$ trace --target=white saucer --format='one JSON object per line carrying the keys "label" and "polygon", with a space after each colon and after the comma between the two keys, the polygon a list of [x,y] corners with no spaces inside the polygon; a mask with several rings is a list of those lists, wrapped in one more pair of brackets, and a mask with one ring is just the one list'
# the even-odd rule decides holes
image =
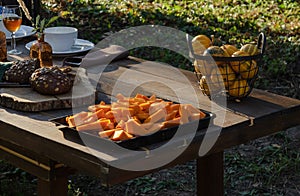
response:
{"label": "white saucer", "polygon": [[[18,39],[30,36],[34,34],[35,34],[35,32],[31,30],[35,29],[34,28],[29,26],[23,25],[22,24],[20,28],[16,33],[16,39]],[[3,31],[6,35],[6,39],[9,40],[11,39],[11,33],[5,29],[5,28],[2,21],[0,21],[0,30]]]}
{"label": "white saucer", "polygon": [[[61,56],[62,55],[66,55],[75,54],[88,51],[94,48],[94,44],[91,42],[87,40],[80,39],[76,39],[75,43],[70,50],[62,51],[53,51],[53,55],[57,55]],[[25,45],[26,49],[30,50],[30,48],[33,44],[37,42],[37,40],[29,42]]]}

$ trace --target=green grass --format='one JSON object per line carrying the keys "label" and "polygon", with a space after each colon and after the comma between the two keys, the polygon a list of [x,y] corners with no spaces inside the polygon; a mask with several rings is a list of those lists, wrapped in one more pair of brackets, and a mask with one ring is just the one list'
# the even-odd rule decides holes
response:
{"label": "green grass", "polygon": [[[299,1],[294,0],[282,1],[284,0],[259,1],[245,0],[241,1],[231,0],[224,0],[192,1],[187,0],[179,1],[154,0],[150,1],[137,0],[133,1],[111,0],[87,0],[59,1],[53,0],[54,3],[49,3],[44,6],[50,10],[47,14],[54,14],[60,10],[66,10],[71,14],[67,17],[61,20],[56,24],[77,26],[79,29],[79,36],[97,43],[111,34],[130,27],[153,24],[171,27],[195,36],[199,34],[214,35],[221,38],[223,42],[234,44],[239,47],[243,44],[257,40],[258,32],[264,32],[267,37],[267,45],[263,60],[259,65],[261,69],[256,87],[265,89],[270,88],[270,83],[273,88],[269,90],[289,96],[299,98],[298,85],[299,76],[295,72],[299,72],[298,64],[299,66],[300,46],[300,6]],[[145,47],[132,50],[131,55],[151,60],[165,62],[171,65],[187,69],[191,69],[191,64],[188,60],[176,53],[165,49],[150,47]],[[289,90],[285,92],[280,91],[276,91],[276,87],[287,85]],[[295,78],[286,83],[285,78]]]}
{"label": "green grass", "polygon": [[[228,188],[229,195],[235,194],[246,195],[285,195],[295,188],[300,181],[300,151],[289,146],[290,141],[283,132],[273,136],[272,142],[276,141],[278,143],[270,143],[265,140],[254,147],[251,148],[252,143],[247,144],[236,151],[226,153],[225,160],[226,165],[225,170],[225,183]],[[293,178],[297,179],[297,181],[293,182]],[[252,156],[248,156],[250,152]]]}
{"label": "green grass", "polygon": [[[70,17],[64,19],[59,22],[62,24],[68,24],[77,26],[80,30],[80,36],[88,39],[96,43],[108,35],[126,28],[135,26],[151,24],[167,26],[172,27],[185,32],[193,36],[200,34],[213,35],[217,37],[221,37],[223,41],[241,46],[241,44],[256,40],[259,32],[264,32],[267,36],[267,42],[268,44],[264,60],[261,66],[268,75],[265,77],[278,77],[283,74],[290,74],[289,72],[299,59],[299,49],[300,39],[299,35],[300,27],[300,22],[299,18],[300,6],[298,1],[283,1],[279,0],[267,1],[252,1],[248,0],[240,1],[231,0],[189,1],[164,1],[160,0],[152,1],[144,1],[140,0],[132,1],[123,1],[119,0],[115,1],[108,0],[96,1],[89,0],[87,4],[79,0],[75,0],[62,6],[56,6],[57,9],[67,10],[71,12]],[[175,54],[166,53],[163,58],[159,51],[157,56],[153,55],[153,47],[148,50],[142,49],[134,51],[139,55],[143,57],[157,60],[166,61],[175,66],[182,63],[183,59],[178,58],[174,59]]]}

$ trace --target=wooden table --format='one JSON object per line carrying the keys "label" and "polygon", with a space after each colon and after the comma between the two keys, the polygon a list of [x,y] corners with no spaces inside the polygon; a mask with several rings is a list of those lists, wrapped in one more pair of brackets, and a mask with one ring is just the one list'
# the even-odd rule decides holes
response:
{"label": "wooden table", "polygon": [[[8,108],[0,107],[0,149],[1,159],[7,160],[14,165],[38,177],[38,195],[67,195],[67,177],[74,172],[83,172],[100,178],[104,186],[109,186],[151,173],[164,168],[168,168],[197,158],[197,195],[224,195],[223,177],[224,173],[223,162],[224,150],[231,147],[299,125],[300,121],[300,100],[290,98],[254,89],[248,98],[239,103],[230,101],[225,109],[222,105],[214,112],[216,116],[212,130],[222,128],[216,141],[211,149],[203,156],[199,156],[199,149],[205,136],[207,142],[210,138],[210,133],[205,135],[205,130],[198,131],[194,134],[188,135],[184,137],[192,141],[187,148],[183,145],[186,140],[178,139],[167,144],[175,151],[182,147],[186,149],[175,159],[162,167],[144,171],[127,171],[113,167],[110,163],[135,159],[138,162],[148,161],[149,151],[143,150],[133,156],[131,152],[125,153],[111,152],[107,149],[98,149],[96,153],[91,152],[88,147],[74,141],[66,139],[61,131],[52,123],[48,119],[66,114],[70,114],[70,110],[59,110],[36,112],[32,113],[16,111]],[[173,83],[184,90],[186,84],[179,78],[175,78],[167,74],[165,67],[158,63],[129,57],[125,59],[111,63],[109,71],[103,72],[98,85],[97,94],[99,100],[107,100],[112,93],[113,88],[117,81],[121,92],[130,89],[132,85],[150,78],[153,82],[161,79],[167,83]],[[159,82],[157,83],[146,83],[135,89],[135,91],[150,94],[154,93],[158,96],[172,100],[178,100],[171,89]],[[210,112],[213,103],[199,91],[196,79],[193,73],[186,71],[182,71],[196,91],[196,95],[200,102],[197,106]],[[193,99],[189,93],[183,93],[184,101],[194,104]],[[91,80],[96,77],[98,73],[90,73]],[[95,154],[100,155],[103,160],[98,159]],[[128,74],[126,78],[121,77],[124,73]],[[225,113],[224,121],[220,116]],[[57,59],[56,63],[60,63],[61,59]],[[160,154],[161,158],[168,154]]]}

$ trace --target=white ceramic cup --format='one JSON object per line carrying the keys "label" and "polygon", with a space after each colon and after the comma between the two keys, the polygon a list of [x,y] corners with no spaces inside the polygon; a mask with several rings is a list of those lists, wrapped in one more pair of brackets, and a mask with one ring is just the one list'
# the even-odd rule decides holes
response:
{"label": "white ceramic cup", "polygon": [[53,51],[58,51],[58,52],[70,50],[73,45],[74,45],[78,35],[78,31],[77,28],[64,26],[60,26],[58,27],[51,27],[47,28],[44,30],[45,36],[45,41],[51,45]]}

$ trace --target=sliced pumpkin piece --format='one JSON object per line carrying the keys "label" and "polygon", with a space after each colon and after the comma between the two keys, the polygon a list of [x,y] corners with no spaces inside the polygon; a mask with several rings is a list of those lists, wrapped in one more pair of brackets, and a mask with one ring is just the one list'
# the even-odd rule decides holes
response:
{"label": "sliced pumpkin piece", "polygon": [[188,104],[182,104],[184,108],[185,107],[190,113],[199,113],[200,110],[193,106],[194,105]]}
{"label": "sliced pumpkin piece", "polygon": [[79,131],[95,130],[102,131],[103,129],[99,122],[97,121],[90,123],[81,125],[76,127],[76,130]]}
{"label": "sliced pumpkin piece", "polygon": [[98,135],[102,138],[108,138],[112,136],[117,129],[109,129],[111,130],[107,130],[98,132]]}
{"label": "sliced pumpkin piece", "polygon": [[121,141],[131,139],[133,136],[125,131],[123,130],[116,130],[112,136],[111,135],[111,140],[116,141]]}
{"label": "sliced pumpkin piece", "polygon": [[113,102],[111,105],[112,110],[116,108],[124,107],[128,108],[129,106],[129,102],[121,100],[123,101],[119,102]]}
{"label": "sliced pumpkin piece", "polygon": [[129,101],[129,103],[144,103],[147,101],[143,98],[135,97],[134,98],[130,98]]}
{"label": "sliced pumpkin piece", "polygon": [[[189,104],[185,104],[184,106],[186,109],[187,110],[188,110],[190,114],[189,113],[189,117],[194,119],[195,118],[198,116],[199,116],[198,120],[203,118],[207,115],[205,113],[198,109],[193,106],[194,105]],[[191,119],[190,120],[191,122]]]}
{"label": "sliced pumpkin piece", "polygon": [[134,110],[133,108],[123,107],[116,107],[118,108],[113,108],[112,110],[117,112],[117,114],[120,114],[122,116],[133,116],[135,111]]}
{"label": "sliced pumpkin piece", "polygon": [[119,93],[116,95],[116,98],[119,100],[124,100],[125,98],[125,96],[123,94]]}
{"label": "sliced pumpkin piece", "polygon": [[114,123],[112,122],[109,123],[102,128],[105,130],[114,129],[115,127]]}
{"label": "sliced pumpkin piece", "polygon": [[104,117],[110,119],[114,119],[117,114],[117,112],[115,111],[109,111],[105,113]]}
{"label": "sliced pumpkin piece", "polygon": [[129,109],[130,107],[133,111],[132,116],[140,112],[141,110],[140,106],[137,104],[131,104],[130,106],[129,104]]}
{"label": "sliced pumpkin piece", "polygon": [[135,136],[140,136],[147,135],[148,134],[147,130],[143,128],[144,127],[133,119],[129,119],[126,123],[125,121],[125,131],[126,131],[130,134],[137,135]]}
{"label": "sliced pumpkin piece", "polygon": [[137,93],[135,97],[137,98],[141,98],[145,100],[146,101],[150,100],[149,99],[148,97],[142,94],[138,93]]}
{"label": "sliced pumpkin piece", "polygon": [[178,117],[171,120],[167,121],[166,121],[162,123],[162,129],[167,128],[168,128],[180,125],[181,119],[181,117]]}
{"label": "sliced pumpkin piece", "polygon": [[161,109],[157,111],[148,117],[144,122],[145,123],[149,123],[149,122],[153,123],[165,121],[166,117],[166,111],[163,109]]}
{"label": "sliced pumpkin piece", "polygon": [[178,112],[180,105],[181,104],[172,104],[170,107],[171,112],[172,111],[177,110]]}
{"label": "sliced pumpkin piece", "polygon": [[162,123],[153,123],[151,127],[147,129],[148,134],[147,135],[153,134],[154,133],[162,129],[163,125]]}
{"label": "sliced pumpkin piece", "polygon": [[142,111],[148,112],[151,104],[148,100],[147,102],[143,103],[140,103],[139,106]]}
{"label": "sliced pumpkin piece", "polygon": [[155,102],[157,99],[155,94],[154,94],[150,96],[149,100]]}
{"label": "sliced pumpkin piece", "polygon": [[111,105],[109,104],[104,105],[102,104],[96,104],[98,105],[93,105],[88,107],[88,110],[92,112],[95,112],[101,109],[103,109],[105,113],[110,110],[111,110]]}
{"label": "sliced pumpkin piece", "polygon": [[75,127],[79,125],[83,124],[84,119],[90,114],[87,112],[81,112],[79,113],[78,113],[74,115],[66,117],[66,122],[68,123],[69,127]]}
{"label": "sliced pumpkin piece", "polygon": [[99,110],[95,112],[95,113],[99,119],[102,118],[106,117],[105,116],[105,111],[102,109]]}
{"label": "sliced pumpkin piece", "polygon": [[125,129],[125,121],[121,120],[121,122],[120,120],[116,126],[117,129]]}
{"label": "sliced pumpkin piece", "polygon": [[167,121],[170,120],[174,119],[178,113],[178,110],[174,110],[167,115],[165,120]]}
{"label": "sliced pumpkin piece", "polygon": [[190,113],[186,108],[184,104],[181,104],[179,108],[179,113],[181,118],[181,122],[179,123],[184,124],[189,122],[189,117]]}
{"label": "sliced pumpkin piece", "polygon": [[143,121],[149,117],[149,113],[148,113],[141,111],[140,112],[136,114],[136,117],[141,121]]}
{"label": "sliced pumpkin piece", "polygon": [[198,112],[200,113],[195,113],[190,115],[189,120],[192,121],[199,120],[205,117],[205,114],[202,112]]}
{"label": "sliced pumpkin piece", "polygon": [[140,125],[142,126],[142,127],[147,130],[151,128],[152,127],[154,123],[144,123]]}
{"label": "sliced pumpkin piece", "polygon": [[161,109],[167,110],[166,109],[166,107],[168,103],[167,102],[163,102],[163,101],[161,102],[156,102],[151,104],[149,109],[149,113],[150,115]]}
{"label": "sliced pumpkin piece", "polygon": [[87,124],[98,120],[98,116],[94,113],[93,113],[89,115],[84,119],[83,120],[83,124]]}

